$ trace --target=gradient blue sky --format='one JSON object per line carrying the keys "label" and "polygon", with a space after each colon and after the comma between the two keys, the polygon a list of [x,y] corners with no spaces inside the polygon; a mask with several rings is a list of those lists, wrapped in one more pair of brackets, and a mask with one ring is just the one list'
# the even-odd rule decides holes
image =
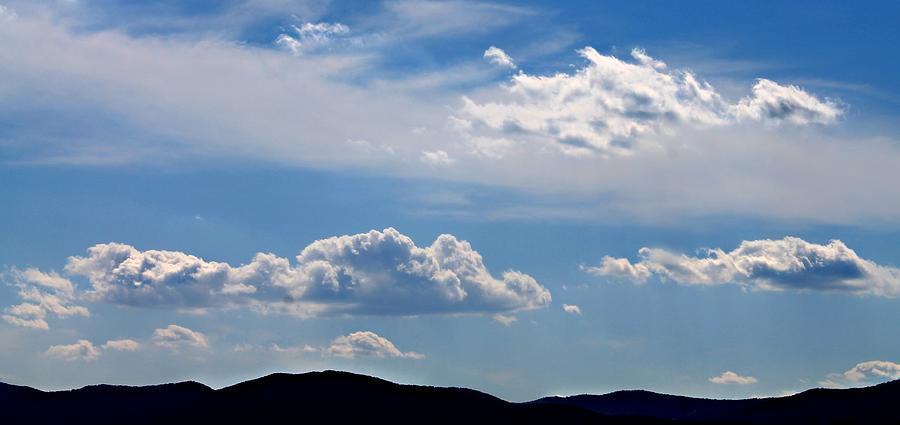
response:
{"label": "gradient blue sky", "polygon": [[[473,387],[511,400],[632,388],[707,397],[775,396],[818,386],[853,386],[900,378],[900,308],[900,127],[900,81],[897,77],[900,7],[888,2],[564,2],[305,2],[301,1],[147,2],[77,0],[0,2],[0,258],[4,283],[0,288],[0,380],[47,389],[68,388],[99,382],[138,384],[193,379],[218,387],[273,371],[345,369],[410,383]],[[321,277],[301,275],[289,296],[274,278],[203,280],[187,272],[142,285],[153,293],[137,294],[127,275],[114,282],[120,292],[103,289],[99,276],[117,265],[98,262],[81,274],[66,266],[90,247],[113,242],[187,255],[239,267],[263,251],[291,261],[308,245],[354,278],[391,288],[370,297],[318,294]],[[502,275],[507,269],[527,274],[553,301],[521,293],[512,301],[472,294],[479,281],[440,258],[435,275],[408,274],[403,251],[336,253],[315,241],[390,228],[426,248],[443,233],[471,243],[456,254],[481,254],[491,283],[519,290]],[[447,273],[459,276],[470,295],[450,303],[436,289]],[[288,296],[324,309],[304,316],[276,310]],[[221,284],[255,285],[254,295],[223,296]],[[685,75],[710,84],[713,100],[689,90]],[[515,66],[484,56],[491,45],[503,50]],[[60,314],[49,297],[90,312]],[[177,297],[191,284],[208,293],[200,299]],[[69,294],[50,278],[55,273],[75,286]],[[117,349],[107,340],[133,340],[133,350]],[[164,266],[177,268],[186,257],[173,254]],[[666,64],[641,63],[640,51]],[[21,322],[41,318],[47,329]],[[166,332],[173,323],[190,331]],[[638,255],[643,246],[660,255]]]}

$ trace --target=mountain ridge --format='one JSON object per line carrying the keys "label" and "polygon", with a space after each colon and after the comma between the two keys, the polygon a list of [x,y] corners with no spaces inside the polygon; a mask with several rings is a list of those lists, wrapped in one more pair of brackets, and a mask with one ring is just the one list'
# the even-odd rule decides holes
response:
{"label": "mountain ridge", "polygon": [[506,423],[516,421],[621,424],[688,424],[692,423],[777,424],[900,423],[900,415],[889,408],[900,399],[900,380],[858,389],[812,389],[791,396],[734,400],[697,398],[638,390],[622,390],[600,395],[586,394],[544,397],[530,402],[514,403],[480,391],[459,387],[444,387],[401,384],[375,377],[340,371],[328,370],[298,374],[275,373],[216,389],[195,381],[139,386],[100,384],[59,391],[43,391],[29,387],[0,382],[0,405],[5,417],[39,423],[73,420],[101,423],[157,423],[161,421],[182,420],[227,423],[355,422],[361,420],[389,421],[395,423]]}

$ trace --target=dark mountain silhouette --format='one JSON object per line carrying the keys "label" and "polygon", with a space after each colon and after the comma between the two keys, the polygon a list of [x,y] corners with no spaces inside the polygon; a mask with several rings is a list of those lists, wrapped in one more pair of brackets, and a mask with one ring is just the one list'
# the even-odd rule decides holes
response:
{"label": "dark mountain silhouette", "polygon": [[526,403],[511,403],[475,390],[398,384],[376,378],[344,372],[327,371],[301,374],[275,374],[216,390],[195,382],[188,382],[138,387],[107,385],[96,385],[68,391],[43,392],[32,388],[0,383],[0,411],[6,423],[58,423],[62,421],[78,423],[182,423],[188,421],[203,423],[344,423],[362,421],[377,423],[490,423],[661,424],[705,423],[794,424],[881,423],[900,424],[900,416],[893,407],[900,399],[900,381],[862,389],[842,390],[811,390],[791,397],[744,400],[712,400],[666,395],[643,391],[621,391],[604,395],[584,395],[568,397],[549,397]]}
{"label": "dark mountain silhouette", "polygon": [[768,424],[900,424],[900,410],[895,408],[900,402],[900,380],[865,388],[847,389],[812,389],[788,397],[746,399],[742,400],[714,400],[661,394],[645,391],[619,391],[603,395],[581,395],[566,397],[549,397],[530,402],[536,404],[564,405],[582,407],[607,416],[645,416],[671,420],[677,423],[689,422],[712,423]]}

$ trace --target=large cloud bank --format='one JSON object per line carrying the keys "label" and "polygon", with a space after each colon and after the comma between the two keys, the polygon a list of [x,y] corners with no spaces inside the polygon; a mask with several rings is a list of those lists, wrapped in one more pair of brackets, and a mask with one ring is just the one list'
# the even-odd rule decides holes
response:
{"label": "large cloud bank", "polygon": [[[529,275],[511,269],[496,277],[488,271],[481,256],[469,243],[447,234],[441,235],[429,246],[419,247],[408,237],[392,228],[323,239],[306,246],[292,261],[272,254],[259,253],[249,263],[237,266],[222,262],[208,261],[185,252],[154,250],[141,251],[129,245],[116,243],[99,244],[88,248],[87,255],[70,257],[64,269],[68,276],[85,278],[91,287],[77,295],[69,279],[36,271],[19,274],[23,291],[35,285],[55,285],[66,298],[54,297],[55,303],[25,304],[8,308],[5,319],[14,324],[46,328],[46,323],[30,325],[19,320],[40,319],[49,312],[59,315],[87,314],[87,309],[58,303],[78,296],[91,301],[131,306],[188,310],[248,306],[263,312],[285,312],[305,316],[323,314],[400,315],[479,313],[507,313],[544,307],[552,301],[550,292]],[[163,343],[184,333],[173,327],[158,335]],[[25,305],[36,313],[24,312]]]}

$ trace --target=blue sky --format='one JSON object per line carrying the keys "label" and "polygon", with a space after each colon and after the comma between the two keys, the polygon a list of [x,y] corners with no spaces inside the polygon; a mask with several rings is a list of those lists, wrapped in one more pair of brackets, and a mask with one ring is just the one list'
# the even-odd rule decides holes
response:
{"label": "blue sky", "polygon": [[890,4],[661,2],[484,3],[407,1],[354,3],[258,1],[217,2],[7,1],[0,10],[0,230],[1,380],[50,390],[101,382],[139,384],[194,379],[219,387],[268,372],[346,369],[405,382],[473,387],[511,400],[632,388],[708,397],[775,396],[818,386],[858,386],[900,377],[900,345],[895,338],[900,290],[900,205],[898,129],[894,119],[900,108],[900,81],[895,77],[898,7]]}

